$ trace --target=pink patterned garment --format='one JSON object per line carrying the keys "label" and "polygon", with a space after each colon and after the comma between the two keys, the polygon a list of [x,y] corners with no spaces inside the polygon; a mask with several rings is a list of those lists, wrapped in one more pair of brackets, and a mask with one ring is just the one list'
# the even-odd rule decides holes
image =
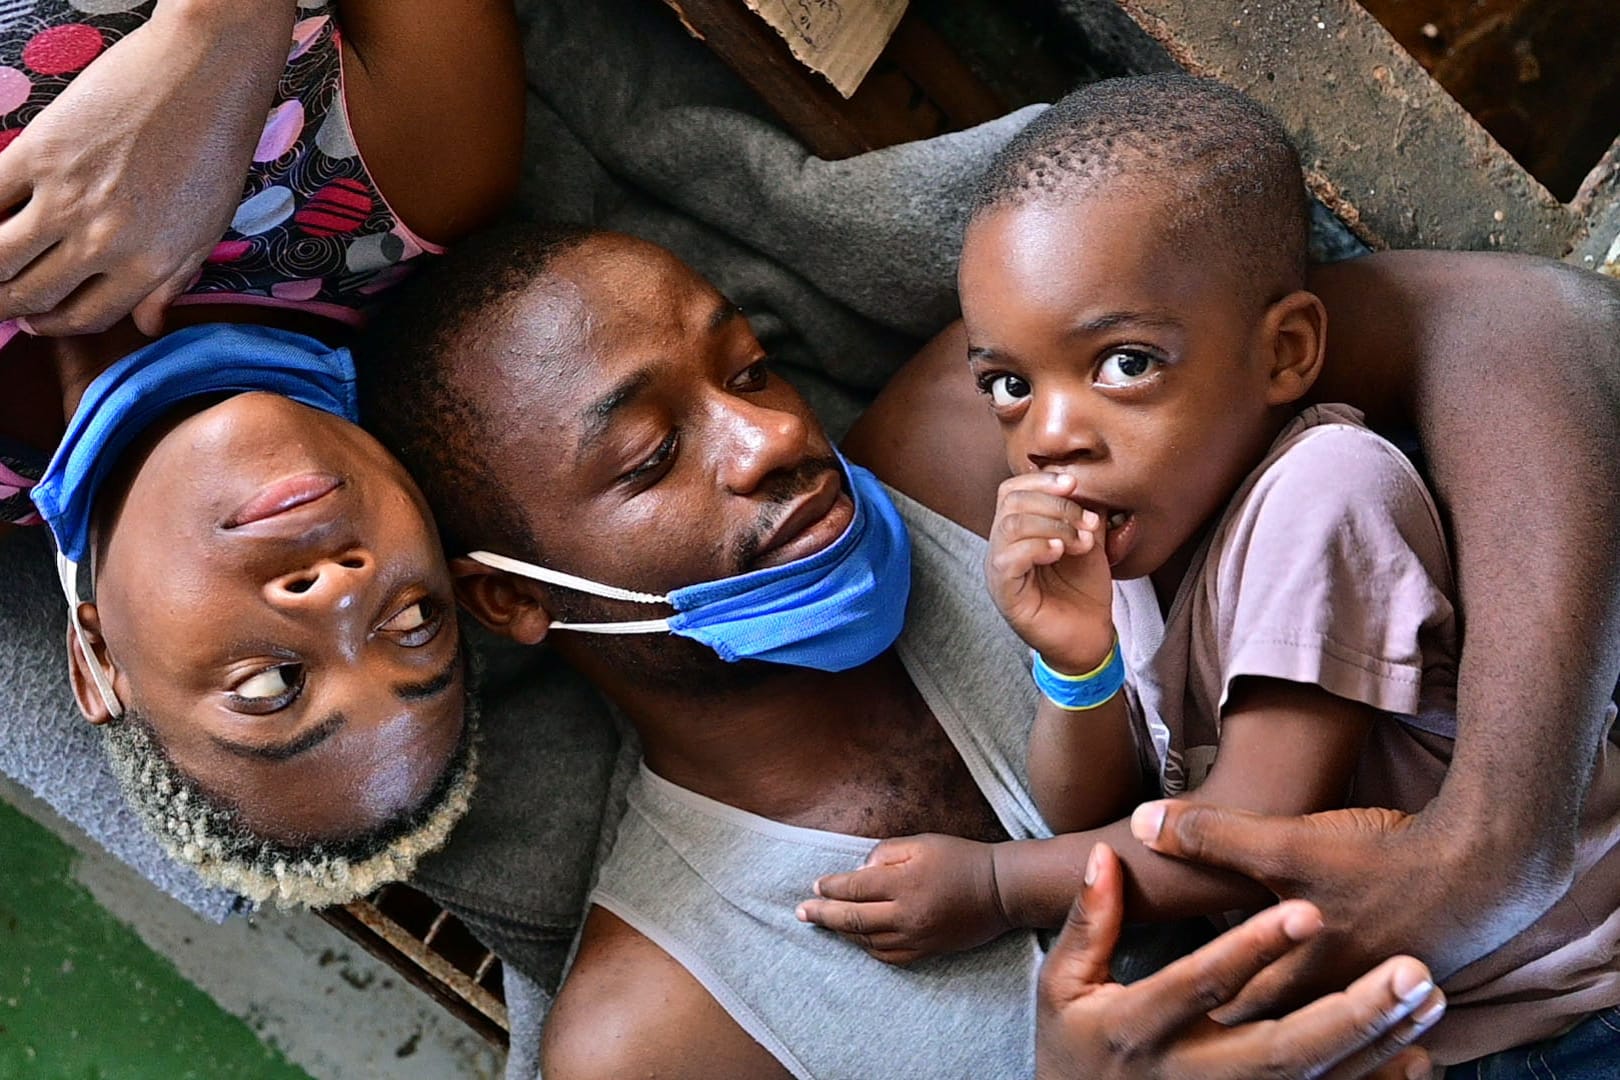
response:
{"label": "pink patterned garment", "polygon": [[39,478],[44,463],[39,455],[31,450],[0,438],[0,523],[23,525],[39,524],[41,520],[27,494]]}
{"label": "pink patterned garment", "polygon": [[[180,303],[254,303],[299,308],[357,325],[375,295],[399,279],[411,257],[443,250],[419,238],[395,216],[371,178],[353,138],[344,102],[340,34],[325,0],[300,0],[288,61],[253,159],[240,205],[224,237]],[[0,150],[7,146],[97,55],[148,20],[155,3],[123,0],[0,0]]]}
{"label": "pink patterned garment", "polygon": [[[247,177],[241,202],[224,236],[178,304],[249,304],[302,310],[353,325],[360,324],[379,293],[401,279],[414,257],[443,250],[417,236],[395,215],[373,181],[353,138],[345,105],[340,33],[326,0],[300,0],[289,56]],[[0,0],[0,153],[94,58],[149,20],[156,0]],[[33,512],[25,492],[45,463],[9,443],[0,443],[0,523]],[[19,332],[13,321],[0,322],[0,347]]]}

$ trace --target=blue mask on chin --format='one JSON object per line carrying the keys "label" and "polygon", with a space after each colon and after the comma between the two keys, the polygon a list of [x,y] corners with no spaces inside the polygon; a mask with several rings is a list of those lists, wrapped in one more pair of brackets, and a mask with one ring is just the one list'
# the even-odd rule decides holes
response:
{"label": "blue mask on chin", "polygon": [[59,577],[70,607],[70,616],[90,673],[111,715],[120,716],[122,709],[100,666],[85,646],[79,619],[78,566],[90,552],[93,510],[100,487],[123,454],[142,433],[182,401],[204,396],[255,391],[270,391],[353,422],[358,418],[353,362],[347,349],[331,349],[314,338],[274,328],[210,324],[190,327],[171,333],[121,359],[98,376],[86,391],[51,462],[30,496],[55,537]]}
{"label": "blue mask on chin", "polygon": [[551,629],[610,634],[670,633],[700,642],[728,662],[750,659],[827,671],[844,671],[874,659],[894,643],[903,625],[911,578],[909,534],[887,492],[870,472],[841,459],[854,505],[853,520],[842,536],[822,550],[792,562],[713,581],[687,586],[662,595],[625,590],[484,551],[471,552],[469,557],[495,569],[611,599],[672,605],[677,613],[667,618],[609,623],[551,623]]}

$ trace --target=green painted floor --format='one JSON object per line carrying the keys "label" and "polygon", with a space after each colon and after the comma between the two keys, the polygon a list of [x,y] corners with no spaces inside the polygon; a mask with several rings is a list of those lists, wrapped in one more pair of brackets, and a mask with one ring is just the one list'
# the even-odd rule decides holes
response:
{"label": "green painted floor", "polygon": [[102,907],[73,879],[74,850],[14,808],[0,801],[0,1078],[7,1080],[220,1080],[308,1080],[308,1074],[259,1041],[245,1022],[224,1011]]}

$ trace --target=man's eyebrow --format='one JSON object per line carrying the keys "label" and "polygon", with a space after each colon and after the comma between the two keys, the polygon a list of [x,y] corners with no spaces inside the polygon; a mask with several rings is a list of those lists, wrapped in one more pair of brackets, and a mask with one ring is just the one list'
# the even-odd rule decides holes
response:
{"label": "man's eyebrow", "polygon": [[615,412],[629,404],[652,383],[653,376],[650,370],[642,369],[626,378],[586,408],[583,413],[583,428],[576,447],[576,455],[582,455],[585,450],[605,433]]}
{"label": "man's eyebrow", "polygon": [[219,747],[236,756],[254,760],[277,762],[285,761],[308,752],[327,740],[346,724],[347,720],[342,712],[334,711],[313,727],[285,743],[264,745],[248,745],[212,735],[211,740]]}
{"label": "man's eyebrow", "polygon": [[1077,324],[1072,328],[1071,333],[1096,333],[1114,329],[1124,326],[1140,326],[1158,328],[1179,328],[1183,323],[1172,315],[1150,312],[1126,311],[1114,311],[1095,316]]}
{"label": "man's eyebrow", "polygon": [[441,693],[453,684],[461,667],[462,655],[459,644],[447,663],[440,672],[422,681],[394,685],[393,692],[401,701],[414,702],[431,698]]}

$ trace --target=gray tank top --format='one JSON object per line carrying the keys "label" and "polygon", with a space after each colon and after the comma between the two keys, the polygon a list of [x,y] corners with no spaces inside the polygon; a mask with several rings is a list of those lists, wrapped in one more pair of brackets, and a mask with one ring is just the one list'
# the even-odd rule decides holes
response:
{"label": "gray tank top", "polygon": [[[794,911],[817,876],[856,868],[876,839],[789,826],[720,803],[667,782],[642,767],[628,794],[628,805],[613,851],[604,863],[591,901],[622,919],[681,963],[743,1028],[797,1077],[821,1080],[1027,1077],[1032,1074],[1033,996],[1040,955],[1034,935],[1016,932],[968,953],[941,957],[902,969],[880,963],[834,934],[796,921]],[[981,583],[984,541],[895,492],[891,492],[912,533],[913,584],[898,655],[1011,838],[1050,836],[1028,793],[1024,748],[1037,699],[1027,673],[1027,652],[993,608]]]}

